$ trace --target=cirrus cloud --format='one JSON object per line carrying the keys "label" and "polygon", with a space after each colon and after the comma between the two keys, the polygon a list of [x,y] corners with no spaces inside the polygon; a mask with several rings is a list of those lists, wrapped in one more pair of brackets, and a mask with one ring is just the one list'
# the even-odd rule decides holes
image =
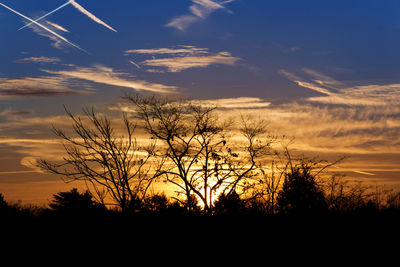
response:
{"label": "cirrus cloud", "polygon": [[41,57],[30,57],[16,60],[15,63],[59,63],[61,60],[59,58],[51,57],[39,56]]}
{"label": "cirrus cloud", "polygon": [[290,80],[294,82],[299,86],[322,94],[322,96],[308,97],[307,101],[326,104],[348,105],[359,106],[379,106],[396,105],[400,103],[400,83],[388,84],[349,85],[344,83],[311,69],[303,68],[301,72],[305,74],[309,77],[301,77],[285,70],[281,70],[280,73],[285,76]]}
{"label": "cirrus cloud", "polygon": [[33,77],[11,78],[0,78],[0,98],[19,97],[40,97],[57,96],[79,94],[87,94],[91,92],[84,90],[74,90],[70,88],[70,85],[67,80],[62,77],[52,76],[42,76],[40,77]]}
{"label": "cirrus cloud", "polygon": [[134,79],[135,78],[130,77],[127,73],[115,71],[114,69],[100,65],[92,67],[76,67],[75,69],[58,71],[44,70],[45,72],[56,75],[65,79],[75,79],[82,80],[99,84],[103,84],[113,86],[133,89],[137,91],[146,91],[156,93],[161,93],[166,94],[171,93],[175,93],[178,87],[174,86],[170,86],[157,83],[152,83],[147,81]]}
{"label": "cirrus cloud", "polygon": [[[93,88],[95,84],[103,84],[116,87],[129,88],[138,91],[145,91],[155,93],[166,94],[175,93],[179,88],[175,86],[171,86],[158,83],[154,83],[132,77],[126,73],[117,71],[111,68],[100,65],[89,67],[79,67],[72,64],[72,68],[64,70],[54,70],[42,69],[41,71],[47,74],[37,77],[0,78],[0,98],[19,97],[33,97],[58,96],[78,94],[82,95],[86,94],[90,94],[94,92]],[[25,61],[37,61],[38,59],[29,58]]]}
{"label": "cirrus cloud", "polygon": [[141,63],[148,66],[166,68],[168,72],[179,72],[187,69],[194,68],[204,68],[209,66],[217,64],[228,65],[232,66],[236,64],[236,62],[241,59],[237,57],[233,57],[229,52],[221,52],[215,55],[205,56],[191,56],[177,57],[157,59],[146,60]]}
{"label": "cirrus cloud", "polygon": [[[169,72],[179,72],[193,68],[205,68],[214,65],[225,65],[232,66],[242,59],[241,58],[232,56],[230,52],[220,52],[212,55],[207,48],[200,48],[193,46],[175,46],[177,47],[166,48],[144,49],[134,49],[125,51],[125,55],[136,54],[152,55],[152,59],[148,59],[141,62],[140,64],[151,67],[160,68],[164,69]],[[155,58],[155,55],[161,55],[163,58]],[[154,69],[149,69],[148,72],[154,72]]]}
{"label": "cirrus cloud", "polygon": [[234,0],[219,1],[203,0],[192,0],[193,4],[189,8],[189,14],[185,14],[174,18],[168,23],[164,26],[168,27],[172,27],[177,29],[181,31],[185,31],[193,24],[200,21],[205,19],[213,13],[218,10],[227,10],[225,5],[234,1]]}

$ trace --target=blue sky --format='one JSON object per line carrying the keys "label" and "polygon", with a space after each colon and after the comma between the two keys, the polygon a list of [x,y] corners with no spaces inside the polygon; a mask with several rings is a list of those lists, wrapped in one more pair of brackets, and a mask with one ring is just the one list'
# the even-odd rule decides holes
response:
{"label": "blue sky", "polygon": [[[293,72],[303,68],[309,68],[341,81],[358,81],[363,84],[376,83],[397,83],[398,54],[397,49],[399,42],[400,20],[398,15],[400,8],[397,1],[311,1],[253,1],[237,0],[223,4],[223,8],[207,11],[205,16],[183,26],[183,30],[167,25],[177,18],[195,16],[189,9],[193,6],[202,6],[188,0],[158,1],[97,1],[81,0],[80,4],[119,32],[115,33],[94,22],[71,6],[67,6],[45,19],[63,27],[70,32],[58,32],[72,42],[87,50],[89,55],[59,40],[54,48],[55,42],[29,29],[15,31],[25,22],[19,17],[2,7],[0,15],[3,21],[0,30],[4,37],[0,44],[1,56],[0,70],[2,77],[20,77],[45,75],[41,69],[61,69],[60,64],[71,64],[81,67],[100,65],[150,81],[183,88],[189,96],[211,98],[248,95],[271,98],[280,96],[298,98],[311,92],[302,88],[297,88],[280,73],[282,69]],[[233,65],[221,64],[212,64],[207,68],[194,67],[178,73],[150,73],[133,67],[128,61],[151,59],[151,55],[144,56],[139,54],[127,56],[123,52],[133,49],[173,48],[181,45],[208,49],[211,56],[225,51],[241,59]],[[64,1],[21,1],[2,1],[23,14],[35,18],[61,5]],[[39,57],[58,58],[58,64],[19,64],[14,62],[29,57]]]}
{"label": "blue sky", "polygon": [[[18,31],[28,21],[0,5],[0,157],[4,160],[0,167],[0,183],[17,197],[18,189],[9,183],[21,185],[34,181],[56,182],[55,178],[41,173],[27,163],[57,150],[38,149],[38,140],[45,137],[50,147],[53,141],[48,125],[64,119],[63,104],[78,113],[83,106],[95,106],[104,112],[112,112],[124,107],[120,97],[126,92],[174,95],[214,102],[235,112],[249,113],[266,117],[275,132],[296,136],[295,149],[325,155],[350,155],[354,159],[345,164],[346,171],[360,178],[394,184],[399,183],[400,141],[400,74],[400,2],[395,0],[339,0],[335,1],[299,0],[152,0],[110,1],[78,0],[38,22],[53,33],[35,24]],[[66,0],[5,0],[0,2],[34,20],[65,3]],[[67,43],[65,39],[79,47],[85,52]]]}

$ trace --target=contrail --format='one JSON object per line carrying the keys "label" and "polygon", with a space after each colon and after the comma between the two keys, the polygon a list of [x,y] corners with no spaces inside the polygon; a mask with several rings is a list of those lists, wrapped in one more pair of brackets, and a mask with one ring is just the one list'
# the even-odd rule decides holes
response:
{"label": "contrail", "polygon": [[82,51],[86,53],[88,53],[87,51],[72,43],[62,36],[51,30],[39,23],[20,13],[7,6],[2,3],[0,3],[0,5],[11,11],[20,16],[30,21],[36,25],[40,27],[49,32],[58,38],[69,44]]}
{"label": "contrail", "polygon": [[130,63],[139,69],[141,69],[141,68],[138,64],[131,60],[129,60]]}
{"label": "contrail", "polygon": [[88,11],[80,5],[75,1],[71,1],[71,4],[79,11],[87,16],[95,22],[115,32],[118,32],[115,29],[108,25],[104,22]]}
{"label": "contrail", "polygon": [[[54,10],[50,12],[35,20],[35,22],[39,22],[41,20],[52,14],[57,11],[70,4],[73,2],[74,2],[74,0],[70,0]],[[33,24],[34,22],[29,22],[31,23],[27,24],[19,29],[18,30],[18,31],[23,29]]]}
{"label": "contrail", "polygon": [[353,170],[353,172],[366,175],[372,176],[376,175],[375,174],[367,172],[357,170]]}

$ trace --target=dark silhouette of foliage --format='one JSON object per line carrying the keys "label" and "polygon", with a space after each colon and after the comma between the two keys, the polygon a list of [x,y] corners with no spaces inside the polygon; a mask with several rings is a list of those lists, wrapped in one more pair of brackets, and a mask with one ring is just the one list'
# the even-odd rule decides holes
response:
{"label": "dark silhouette of foliage", "polygon": [[157,194],[147,198],[144,202],[144,208],[147,212],[156,213],[165,213],[168,209],[170,205],[169,199],[164,195],[166,194]]}
{"label": "dark silhouette of foliage", "polygon": [[0,209],[1,211],[7,208],[8,206],[7,202],[4,200],[4,196],[0,193]]}
{"label": "dark silhouette of foliage", "polygon": [[303,165],[294,167],[290,172],[286,173],[282,188],[278,195],[277,201],[280,212],[287,214],[294,214],[298,215],[307,214],[316,214],[327,213],[328,207],[323,191],[317,183],[315,178],[311,172],[311,167],[305,164],[301,164]]}
{"label": "dark silhouette of foliage", "polygon": [[24,206],[19,203],[13,204],[8,203],[4,198],[4,197],[0,192],[0,223],[5,222],[12,222],[10,223],[19,222],[30,222],[36,217],[43,211],[43,209],[39,207],[31,205],[24,205]]}
{"label": "dark silhouette of foliage", "polygon": [[387,196],[387,200],[388,208],[392,210],[399,210],[400,208],[400,192],[392,192]]}
{"label": "dark silhouette of foliage", "polygon": [[[145,200],[141,210],[138,214],[147,215],[175,216],[189,215],[187,208],[184,205],[186,204],[173,199],[168,197],[163,193],[157,194],[147,197]],[[197,212],[201,211],[196,203],[192,203],[194,210],[189,214],[194,214],[196,210]]]}
{"label": "dark silhouette of foliage", "polygon": [[239,215],[244,212],[246,207],[245,203],[235,191],[234,190],[231,194],[227,195],[223,194],[223,193],[219,195],[219,196],[214,204],[214,210],[213,210],[215,215]]}
{"label": "dark silhouette of foliage", "polygon": [[94,201],[91,194],[87,191],[83,193],[79,193],[77,189],[73,188],[71,191],[65,192],[61,192],[53,195],[53,199],[49,205],[49,206],[54,213],[58,215],[66,215],[70,216],[73,215],[77,216],[78,215],[89,216],[93,215],[100,214],[105,210],[104,206],[99,204]]}

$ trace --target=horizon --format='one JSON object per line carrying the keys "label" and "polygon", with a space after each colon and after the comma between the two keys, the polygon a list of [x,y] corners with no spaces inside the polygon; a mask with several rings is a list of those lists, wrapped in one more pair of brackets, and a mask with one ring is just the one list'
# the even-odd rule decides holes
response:
{"label": "horizon", "polygon": [[219,106],[222,119],[248,115],[267,121],[271,134],[295,137],[292,148],[298,153],[333,160],[342,156],[350,157],[339,165],[337,171],[352,179],[396,189],[400,188],[400,65],[398,48],[400,44],[400,2],[393,0],[382,1],[341,0],[329,3],[316,0],[257,1],[233,0],[112,1],[66,0],[9,1],[0,1],[0,32],[3,36],[0,46],[0,191],[8,201],[46,204],[54,193],[76,187],[77,183],[66,184],[57,176],[44,173],[33,164],[39,160],[60,157],[60,141],[51,132],[52,123],[67,130],[71,123],[66,120],[64,105],[75,114],[82,114],[82,108],[94,106],[97,111],[117,121],[123,111],[129,111],[129,105],[120,98],[126,93],[178,97]]}

